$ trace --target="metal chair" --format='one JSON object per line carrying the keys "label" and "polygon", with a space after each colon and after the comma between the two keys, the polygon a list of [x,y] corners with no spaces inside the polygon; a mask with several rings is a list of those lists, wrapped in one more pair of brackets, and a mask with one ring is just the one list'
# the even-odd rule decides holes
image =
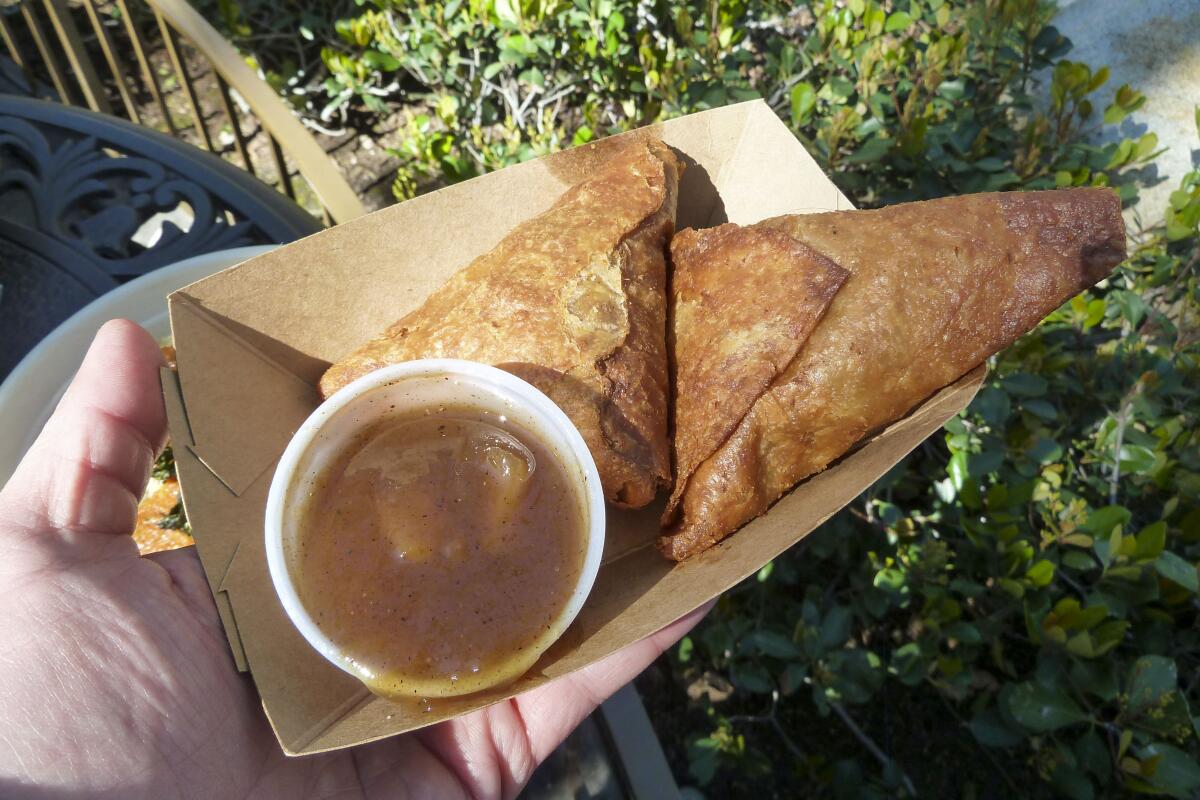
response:
{"label": "metal chair", "polygon": [[106,115],[41,100],[0,94],[0,306],[0,378],[7,372],[31,346],[78,308],[121,283],[166,264],[203,253],[246,245],[287,242],[318,231],[322,223],[279,192],[216,156],[158,132]]}
{"label": "metal chair", "polygon": [[[233,93],[244,102],[267,136],[269,153],[280,189],[294,200],[296,195],[287,161],[289,157],[316,195],[328,221],[343,222],[366,213],[364,205],[319,144],[274,90],[251,69],[229,43],[184,0],[146,0],[190,113],[191,126],[178,126],[167,104],[163,88],[151,64],[144,35],[125,0],[104,0],[114,3],[122,26],[115,26],[116,19],[103,20],[97,6],[99,0],[81,0],[96,41],[89,47],[66,0],[42,0],[40,12],[34,0],[20,0],[13,6],[0,6],[0,35],[11,59],[31,77],[36,65],[49,80],[55,93],[64,103],[77,99],[92,110],[110,114],[118,104],[132,123],[144,122],[134,97],[141,87],[151,97],[169,134],[180,135],[186,131],[198,146],[213,151],[214,145],[207,116],[225,117],[233,132],[233,146],[246,170],[253,175],[260,171],[250,153],[244,123]],[[220,108],[206,114],[183,50],[185,42],[208,63],[215,77]],[[99,51],[111,74],[115,97],[100,76],[92,56]],[[60,47],[46,34],[47,20]],[[63,56],[70,68],[62,66]]]}

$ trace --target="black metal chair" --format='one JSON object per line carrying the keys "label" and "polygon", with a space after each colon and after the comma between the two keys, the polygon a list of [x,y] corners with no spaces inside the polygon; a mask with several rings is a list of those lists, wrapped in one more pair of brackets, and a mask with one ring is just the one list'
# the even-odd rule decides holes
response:
{"label": "black metal chair", "polygon": [[34,344],[78,308],[119,284],[164,265],[207,252],[248,245],[289,242],[322,229],[320,222],[285,196],[222,159],[158,132],[106,115],[39,100],[0,94],[0,343],[0,380]]}

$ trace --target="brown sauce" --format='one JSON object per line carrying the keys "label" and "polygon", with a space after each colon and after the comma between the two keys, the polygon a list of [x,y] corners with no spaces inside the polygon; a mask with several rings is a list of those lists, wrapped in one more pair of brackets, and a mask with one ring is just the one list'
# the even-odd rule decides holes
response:
{"label": "brown sauce", "polygon": [[562,463],[537,437],[497,415],[475,409],[447,407],[434,414],[420,412],[392,415],[366,430],[337,455],[315,484],[301,519],[293,559],[299,598],[317,626],[340,650],[344,660],[373,691],[388,697],[424,697],[430,684],[443,687],[443,695],[516,662],[538,645],[563,611],[580,577],[586,545],[584,501]]}

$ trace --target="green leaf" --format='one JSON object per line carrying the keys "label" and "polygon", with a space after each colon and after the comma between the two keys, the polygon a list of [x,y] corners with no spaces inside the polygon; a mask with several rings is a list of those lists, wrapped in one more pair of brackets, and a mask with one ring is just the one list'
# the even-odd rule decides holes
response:
{"label": "green leaf", "polygon": [[1076,690],[1107,702],[1111,701],[1117,697],[1120,690],[1118,677],[1115,663],[1107,658],[1089,661],[1075,660],[1071,666],[1070,677],[1073,685]]}
{"label": "green leaf", "polygon": [[1025,410],[1046,421],[1052,421],[1057,418],[1058,412],[1053,403],[1042,399],[1029,399],[1022,402],[1022,406]]}
{"label": "green leaf", "polygon": [[717,744],[714,739],[700,739],[690,747],[688,771],[702,787],[709,784],[715,776],[720,764],[719,753],[716,749]]}
{"label": "green leaf", "polygon": [[863,164],[878,161],[890,151],[893,140],[876,136],[870,139],[852,154],[845,159],[846,164]]}
{"label": "green leaf", "polygon": [[946,637],[955,639],[961,642],[972,644],[978,644],[983,641],[983,637],[976,625],[963,621],[957,621],[945,627],[942,632]]}
{"label": "green leaf", "polygon": [[816,93],[812,85],[806,82],[800,82],[793,86],[791,92],[791,115],[793,127],[799,127],[808,121],[816,102]]}
{"label": "green leaf", "polygon": [[1139,294],[1127,291],[1119,291],[1110,295],[1119,307],[1122,315],[1129,322],[1131,327],[1136,329],[1147,313],[1146,304]]}
{"label": "green leaf", "polygon": [[1122,506],[1110,505],[1091,511],[1082,528],[1095,536],[1107,539],[1115,527],[1127,525],[1132,516],[1131,512]]}
{"label": "green leaf", "polygon": [[885,25],[885,31],[890,33],[907,28],[912,24],[912,18],[907,12],[901,11],[895,11],[888,16]]}
{"label": "green leaf", "polygon": [[[176,468],[172,448],[168,445],[163,450],[156,460],[151,471],[151,476],[157,480],[164,481],[176,475]],[[1200,522],[1200,509],[1196,509],[1197,522]]]}
{"label": "green leaf", "polygon": [[1141,749],[1139,754],[1143,759],[1158,758],[1157,768],[1150,780],[1152,785],[1163,790],[1172,796],[1181,798],[1192,797],[1200,787],[1200,764],[1189,754],[1175,747],[1159,742],[1155,742]]}
{"label": "green leaf", "polygon": [[1094,643],[1093,650],[1095,657],[1102,656],[1120,644],[1131,624],[1125,620],[1108,620],[1091,632]]}
{"label": "green leaf", "polygon": [[1170,551],[1165,551],[1160,554],[1155,562],[1155,568],[1159,575],[1194,593],[1200,593],[1200,580],[1198,576],[1196,566],[1178,555]]}
{"label": "green leaf", "polygon": [[826,648],[840,647],[849,638],[853,619],[853,613],[849,607],[839,605],[832,608],[822,622],[820,633],[820,644]]}
{"label": "green leaf", "polygon": [[1084,631],[1073,636],[1067,641],[1066,646],[1067,651],[1076,656],[1083,658],[1092,658],[1096,656],[1096,651],[1095,644],[1091,636],[1088,632]]}
{"label": "green leaf", "polygon": [[981,478],[997,470],[1003,464],[1005,453],[998,449],[993,450],[986,450],[982,452],[970,455],[968,459],[968,472],[971,477]]}
{"label": "green leaf", "polygon": [[1054,769],[1050,782],[1062,795],[1073,800],[1094,800],[1094,788],[1090,780],[1077,768],[1061,760]]}
{"label": "green leaf", "polygon": [[1136,549],[1133,557],[1138,560],[1147,560],[1156,559],[1164,550],[1167,528],[1166,521],[1159,521],[1149,525],[1136,535]]}
{"label": "green leaf", "polygon": [[677,654],[678,660],[682,663],[688,663],[692,656],[694,649],[694,644],[691,638],[686,636],[679,642]]}
{"label": "green leaf", "polygon": [[592,141],[595,137],[593,130],[589,126],[583,125],[576,131],[573,137],[572,144],[576,146]]}
{"label": "green leaf", "polygon": [[1127,708],[1136,711],[1147,708],[1157,703],[1163,695],[1177,690],[1177,675],[1175,662],[1171,659],[1156,655],[1145,655],[1136,660],[1131,671],[1129,679]]}
{"label": "green leaf", "polygon": [[734,665],[730,672],[730,679],[737,687],[752,693],[766,694],[772,691],[772,685],[769,673],[762,665],[754,663],[740,663]]}
{"label": "green leaf", "polygon": [[1028,451],[1027,456],[1040,464],[1047,464],[1058,461],[1062,456],[1062,446],[1055,441],[1050,439],[1038,439]]}
{"label": "green leaf", "polygon": [[1085,553],[1077,550],[1072,550],[1062,554],[1062,563],[1066,566],[1079,571],[1086,571],[1096,567],[1095,561]]}
{"label": "green leaf", "polygon": [[362,55],[362,61],[372,68],[384,71],[394,71],[400,67],[400,61],[393,56],[389,54],[374,50],[367,50]]}
{"label": "green leaf", "polygon": [[1053,579],[1055,569],[1055,565],[1051,562],[1047,560],[1042,560],[1033,564],[1026,572],[1026,577],[1034,586],[1043,587],[1048,586]]}
{"label": "green leaf", "polygon": [[947,472],[949,479],[956,491],[961,491],[964,482],[968,476],[967,461],[967,454],[961,450],[953,454],[947,465]]}
{"label": "green leaf", "polygon": [[494,7],[497,17],[502,26],[513,28],[520,26],[519,0],[495,0]]}
{"label": "green leaf", "polygon": [[873,584],[876,587],[887,591],[898,592],[905,588],[906,579],[904,573],[899,570],[891,568],[885,568],[877,572],[874,579]]}
{"label": "green leaf", "polygon": [[958,101],[964,96],[966,84],[964,80],[960,79],[945,80],[939,85],[937,90],[938,94],[950,101]]}
{"label": "green leaf", "polygon": [[1019,724],[1033,732],[1046,732],[1086,720],[1087,716],[1071,698],[1063,692],[1046,688],[1037,683],[1027,682],[1016,685],[1008,697],[1008,711]]}
{"label": "green leaf", "polygon": [[766,655],[781,659],[794,659],[803,655],[800,647],[787,637],[777,632],[761,630],[751,634],[751,640],[758,649]]}
{"label": "green leaf", "polygon": [[1121,471],[1127,474],[1143,474],[1153,470],[1157,462],[1154,451],[1146,447],[1132,444],[1124,444],[1121,448],[1119,456]]}
{"label": "green leaf", "polygon": [[800,663],[792,662],[787,665],[779,679],[780,685],[780,691],[785,695],[790,695],[794,693],[802,686],[807,675],[807,668]]}
{"label": "green leaf", "polygon": [[996,582],[998,586],[1007,593],[1018,599],[1024,597],[1025,591],[1024,585],[1017,581],[1009,578],[1001,577]]}
{"label": "green leaf", "polygon": [[1076,742],[1074,748],[1077,764],[1081,769],[1097,778],[1104,783],[1111,773],[1111,758],[1108,748],[1096,730],[1092,729],[1083,734]]}
{"label": "green leaf", "polygon": [[968,725],[972,733],[979,742],[985,746],[1001,748],[1014,746],[1024,739],[1023,735],[1007,726],[998,714],[993,709],[979,713]]}
{"label": "green leaf", "polygon": [[156,521],[156,525],[160,528],[165,529],[190,531],[187,518],[183,507],[182,502],[177,502],[165,516]]}
{"label": "green leaf", "polygon": [[927,671],[925,662],[920,648],[916,643],[910,642],[895,650],[892,655],[890,669],[903,684],[910,686],[915,686],[923,682]]}
{"label": "green leaf", "polygon": [[541,70],[535,67],[522,71],[518,76],[518,80],[529,85],[541,88],[545,86],[545,79]]}
{"label": "green leaf", "polygon": [[854,93],[855,87],[853,82],[841,76],[835,75],[829,79],[825,85],[831,95],[835,97],[844,99],[849,97]]}
{"label": "green leaf", "polygon": [[1024,397],[1037,397],[1046,393],[1049,385],[1046,379],[1040,376],[1027,373],[1015,373],[1004,377],[1003,382],[1004,388],[1012,394]]}

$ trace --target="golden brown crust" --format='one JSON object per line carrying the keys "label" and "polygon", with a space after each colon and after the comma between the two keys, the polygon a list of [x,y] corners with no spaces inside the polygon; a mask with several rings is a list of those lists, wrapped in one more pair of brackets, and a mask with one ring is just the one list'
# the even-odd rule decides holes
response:
{"label": "golden brown crust", "polygon": [[1124,227],[1116,194],[1106,188],[1025,193],[985,194],[894,206],[883,210],[779,217],[757,226],[782,231],[826,255],[853,273],[797,356],[747,413],[728,440],[694,472],[683,497],[681,521],[659,543],[664,553],[678,560],[707,548],[765,510],[795,483],[823,469],[865,436],[899,418],[924,399],[1011,343],[1070,297],[1102,279],[1125,256]]}
{"label": "golden brown crust", "polygon": [[642,139],[623,149],[592,176],[567,191],[548,211],[518,226],[493,249],[454,275],[421,306],[389,327],[383,334],[331,366],[319,383],[324,397],[358,377],[387,364],[427,357],[455,357],[495,364],[534,383],[565,410],[579,428],[596,461],[608,499],[627,506],[644,506],[668,480],[665,247],[674,229],[679,164],[671,150],[656,139]]}
{"label": "golden brown crust", "polygon": [[180,502],[180,492],[177,480],[174,476],[169,476],[139,500],[135,528],[132,534],[141,555],[175,549],[193,544],[192,536],[185,530],[172,527],[163,528],[160,523],[177,509]]}
{"label": "golden brown crust", "polygon": [[674,519],[676,507],[694,470],[726,440],[753,404],[795,356],[850,273],[820,254],[782,232],[728,225],[701,232],[686,230],[677,234],[670,245],[674,267],[672,291],[672,339],[675,362],[675,486],[663,518],[664,524]]}

